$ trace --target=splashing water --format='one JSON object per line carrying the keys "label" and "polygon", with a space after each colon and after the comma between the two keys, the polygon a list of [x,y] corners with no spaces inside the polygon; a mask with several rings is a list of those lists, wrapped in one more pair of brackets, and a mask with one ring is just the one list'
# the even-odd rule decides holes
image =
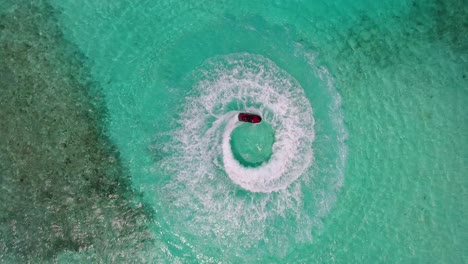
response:
{"label": "splashing water", "polygon": [[[311,105],[299,83],[285,71],[281,69],[272,61],[262,56],[244,53],[213,57],[208,60],[198,69],[193,72],[193,91],[186,99],[183,112],[178,120],[180,124],[173,134],[172,139],[167,146],[174,155],[162,161],[161,165],[170,175],[174,175],[161,191],[160,197],[170,197],[175,212],[178,216],[173,224],[183,233],[193,234],[213,240],[220,246],[228,247],[234,241],[246,247],[253,246],[264,240],[268,240],[271,248],[278,248],[283,233],[295,233],[295,238],[299,241],[310,241],[312,227],[319,224],[319,217],[326,215],[337,189],[323,186],[328,189],[313,188],[313,192],[322,197],[317,200],[315,211],[304,211],[303,188],[310,188],[317,167],[314,171],[313,142],[315,138],[313,113]],[[237,114],[241,111],[260,113],[264,121],[271,125],[275,135],[271,158],[258,167],[246,167],[235,158],[231,145],[231,134],[241,123],[237,119]],[[331,182],[342,182],[343,172],[339,172],[324,180]],[[270,224],[285,218],[293,219],[294,224],[286,226]],[[338,120],[343,117],[332,112]],[[339,188],[340,184],[334,186]]]}
{"label": "splashing water", "polygon": [[[190,158],[195,157],[201,157],[199,163],[208,166],[208,171],[204,167],[188,172],[196,177],[205,177],[212,178],[216,177],[216,172],[210,166],[220,165],[232,181],[247,190],[255,192],[269,192],[284,189],[302,174],[310,166],[312,159],[312,143],[314,139],[312,109],[299,84],[285,72],[280,70],[274,63],[260,56],[241,54],[212,59],[208,64],[213,70],[205,70],[203,76],[204,80],[199,83],[195,89],[200,92],[199,96],[189,98],[181,121],[184,125],[177,139],[184,144],[182,152]],[[273,155],[268,163],[258,168],[246,168],[234,159],[230,144],[230,136],[233,130],[240,124],[237,120],[237,111],[229,109],[229,105],[233,100],[237,100],[238,106],[242,109],[261,113],[269,118],[265,122],[269,122],[277,134],[273,148]],[[217,161],[219,153],[222,153],[222,165]],[[211,118],[214,120],[211,125],[206,122]]]}

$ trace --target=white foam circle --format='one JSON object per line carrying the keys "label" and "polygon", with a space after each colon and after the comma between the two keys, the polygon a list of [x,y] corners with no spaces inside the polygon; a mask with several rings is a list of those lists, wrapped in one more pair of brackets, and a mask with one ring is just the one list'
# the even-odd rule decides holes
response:
{"label": "white foam circle", "polygon": [[[262,56],[245,53],[217,56],[207,60],[189,75],[177,84],[181,87],[191,88],[191,92],[184,100],[176,120],[178,124],[174,129],[161,135],[171,137],[162,147],[166,157],[159,160],[157,169],[168,176],[160,178],[164,186],[157,189],[160,208],[172,211],[162,215],[167,223],[178,233],[197,236],[196,251],[201,252],[214,243],[220,248],[231,250],[233,255],[245,254],[245,248],[257,248],[260,240],[268,243],[268,252],[283,255],[288,252],[277,253],[277,249],[289,249],[288,239],[305,242],[312,242],[312,228],[321,229],[321,220],[326,216],[336,199],[336,194],[343,184],[345,163],[347,154],[345,140],[347,135],[344,128],[340,97],[333,84],[333,80],[325,68],[316,66],[314,54],[305,52],[299,45],[295,59],[306,61],[304,71],[298,70],[299,74],[310,73],[312,79],[302,78],[306,90],[315,93],[307,96],[298,81],[272,61]],[[270,158],[258,167],[245,167],[234,158],[230,137],[235,128],[241,124],[237,120],[237,114],[241,111],[252,112],[262,115],[263,122],[268,122],[274,130],[274,141]],[[314,120],[312,108],[308,98],[319,100],[326,106],[316,109],[315,119],[320,121],[315,142]],[[288,224],[274,225],[283,219],[291,220]],[[186,237],[181,237],[182,243],[192,247]],[[233,248],[233,243],[243,246]]]}
{"label": "white foam circle", "polygon": [[[301,86],[294,78],[271,61],[261,56],[244,53],[218,57],[209,60],[202,72],[203,77],[195,87],[196,95],[186,99],[188,103],[181,121],[184,125],[182,137],[182,141],[187,143],[186,154],[192,156],[203,156],[208,159],[204,165],[206,169],[210,164],[217,164],[220,154],[222,154],[222,168],[232,181],[247,190],[254,192],[270,192],[284,189],[301,175],[311,165],[313,157],[312,144],[314,137],[312,107],[307,99]],[[230,136],[235,127],[241,123],[237,121],[238,110],[259,113],[264,117],[262,122],[269,122],[275,132],[275,141],[272,148],[272,155],[268,162],[256,168],[242,166],[234,157],[230,143]],[[216,173],[215,170],[203,170],[203,176],[209,174]]]}

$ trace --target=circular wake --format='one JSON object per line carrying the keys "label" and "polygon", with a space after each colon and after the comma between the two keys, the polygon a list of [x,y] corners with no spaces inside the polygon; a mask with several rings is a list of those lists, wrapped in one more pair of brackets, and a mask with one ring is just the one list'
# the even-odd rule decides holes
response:
{"label": "circular wake", "polygon": [[[161,208],[167,208],[168,212],[161,214],[186,246],[197,247],[196,252],[203,252],[206,246],[215,244],[217,248],[228,248],[236,255],[245,253],[248,248],[256,247],[261,240],[268,245],[264,249],[269,253],[287,254],[277,249],[289,250],[295,243],[312,241],[312,227],[320,226],[320,219],[326,215],[342,182],[343,151],[342,117],[339,107],[339,98],[330,81],[326,72],[317,68],[312,71],[321,86],[308,86],[318,90],[319,95],[328,95],[322,102],[331,102],[327,108],[319,108],[318,116],[322,122],[318,128],[322,136],[316,142],[315,122],[309,96],[294,77],[263,56],[246,53],[237,53],[228,55],[211,57],[183,81],[181,85],[193,87],[181,109],[177,128],[170,133],[171,139],[166,146],[167,158],[160,161],[159,168],[163,168],[168,177],[159,193]],[[274,131],[274,140],[271,156],[257,167],[245,166],[236,159],[232,149],[231,134],[241,124],[236,117],[241,111],[261,114],[263,121],[268,123]],[[184,235],[197,237],[197,246],[187,244],[190,239]],[[336,151],[340,155],[337,159],[329,154]],[[320,147],[313,151],[313,144]],[[307,85],[318,84],[307,81]],[[314,59],[304,57],[308,62]],[[307,204],[302,200],[307,196]],[[232,248],[236,243],[240,247]],[[256,251],[255,255],[264,254]],[[314,175],[320,176],[314,180]]]}
{"label": "circular wake", "polygon": [[[195,86],[196,95],[188,98],[186,109],[181,119],[183,126],[179,140],[187,143],[184,155],[192,157],[202,157],[204,166],[198,170],[192,172],[195,177],[213,177],[217,174],[216,170],[207,170],[211,164],[223,170],[232,181],[247,190],[255,192],[269,192],[284,189],[301,175],[312,162],[312,143],[314,139],[312,109],[309,102],[306,98],[303,90],[294,78],[280,69],[271,61],[258,55],[236,54],[212,59],[206,63],[209,69],[203,70],[203,80]],[[272,156],[268,162],[257,168],[244,167],[234,158],[230,144],[231,132],[241,123],[236,119],[240,110],[258,113],[265,117],[263,122],[269,122],[275,132],[275,140],[273,147]],[[221,157],[222,163],[218,163]]]}

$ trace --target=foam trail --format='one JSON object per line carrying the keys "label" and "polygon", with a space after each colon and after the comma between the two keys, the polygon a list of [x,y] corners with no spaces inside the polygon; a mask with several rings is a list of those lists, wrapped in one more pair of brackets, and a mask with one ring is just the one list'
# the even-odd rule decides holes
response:
{"label": "foam trail", "polygon": [[[194,89],[200,93],[196,96],[188,98],[188,105],[181,121],[184,125],[178,140],[186,145],[184,149],[185,155],[206,157],[203,169],[193,174],[213,178],[215,172],[207,168],[219,158],[218,141],[221,148],[223,169],[233,182],[250,191],[257,192],[269,192],[284,189],[292,182],[302,175],[310,165],[313,157],[312,144],[314,137],[312,109],[298,82],[288,74],[280,69],[272,62],[260,56],[242,54],[244,55],[233,55],[211,62],[211,71],[205,71],[203,80]],[[260,113],[265,117],[264,122],[269,122],[275,131],[275,142],[272,149],[273,153],[268,163],[256,168],[244,168],[238,161],[234,159],[230,145],[230,135],[236,125],[235,115],[238,111],[229,111],[229,105],[236,99],[241,109]],[[206,117],[214,117],[215,121],[210,125]]]}
{"label": "foam trail", "polygon": [[[314,158],[313,143],[315,139],[314,120],[312,107],[301,86],[294,78],[270,60],[258,55],[243,53],[214,57],[207,61],[194,73],[193,92],[186,99],[183,111],[178,121],[180,125],[173,133],[173,138],[168,146],[173,154],[168,159],[162,160],[160,166],[172,177],[160,192],[159,197],[174,208],[166,221],[179,232],[197,236],[198,240],[205,238],[207,246],[215,243],[218,247],[232,249],[232,243],[242,243],[242,247],[253,247],[266,238],[270,238],[269,244],[274,248],[280,244],[283,237],[282,232],[289,235],[296,234],[296,240],[311,241],[311,227],[319,224],[319,217],[324,217],[335,198],[335,194],[342,182],[342,175],[326,175],[325,182],[339,182],[333,187],[325,185],[313,191],[316,205],[313,212],[304,210],[302,198],[303,194],[302,188],[312,189],[310,183],[314,173],[320,173],[322,169],[314,167]],[[231,134],[238,125],[237,115],[241,110],[261,114],[264,122],[268,122],[275,132],[275,138],[270,159],[257,168],[243,167],[234,157],[230,143]],[[278,218],[296,219],[296,225],[276,227],[270,223]],[[331,171],[327,163],[323,171]],[[248,192],[243,195],[242,189]],[[329,93],[337,93],[331,89]],[[342,116],[331,117],[340,119]],[[198,250],[203,250],[202,244]]]}

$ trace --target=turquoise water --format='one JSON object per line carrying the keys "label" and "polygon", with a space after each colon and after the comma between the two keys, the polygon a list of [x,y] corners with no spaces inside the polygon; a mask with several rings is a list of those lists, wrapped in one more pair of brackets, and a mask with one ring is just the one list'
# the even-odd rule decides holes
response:
{"label": "turquoise water", "polygon": [[[1,95],[2,134],[0,164],[3,169],[1,200],[2,204],[0,262],[31,262],[208,263],[467,263],[467,204],[467,117],[468,5],[461,0],[439,1],[192,1],[90,1],[52,0],[33,3],[7,1],[1,5],[0,40],[5,67],[0,69],[7,92]],[[258,125],[237,123],[236,114],[241,111],[260,113],[264,121]],[[33,131],[45,131],[40,138]],[[39,122],[36,113],[46,118]]]}

